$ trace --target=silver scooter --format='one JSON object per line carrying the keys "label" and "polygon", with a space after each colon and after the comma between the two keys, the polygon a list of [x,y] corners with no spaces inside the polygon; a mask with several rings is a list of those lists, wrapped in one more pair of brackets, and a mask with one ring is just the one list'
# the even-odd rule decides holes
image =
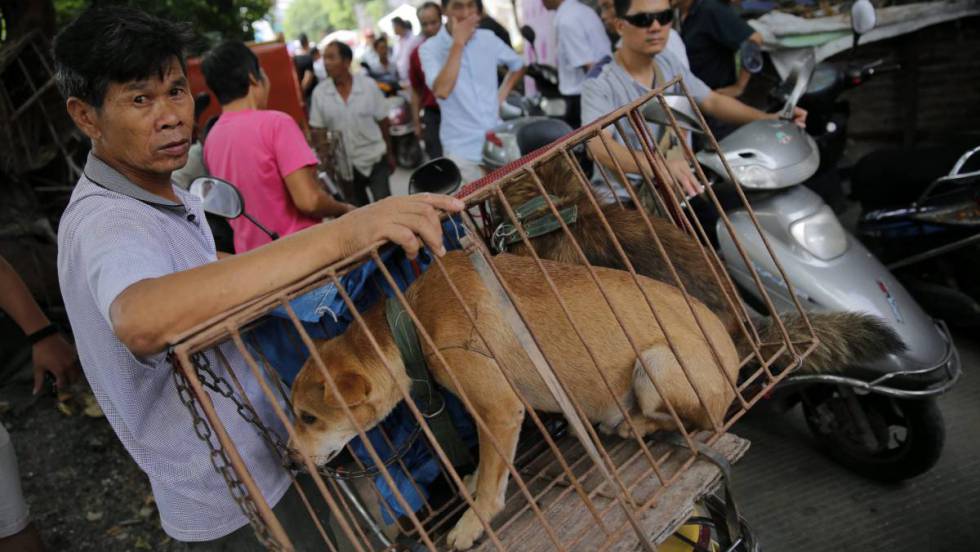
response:
{"label": "silver scooter", "polygon": [[[736,250],[732,234],[736,235],[778,311],[795,311],[795,301],[811,312],[856,311],[872,314],[884,321],[904,340],[908,350],[866,366],[848,366],[833,374],[798,373],[789,376],[776,389],[788,405],[801,401],[808,426],[836,460],[855,471],[875,479],[895,481],[919,475],[932,467],[941,455],[946,430],[935,398],[950,389],[960,376],[960,360],[945,323],[930,318],[886,267],[843,227],[830,207],[815,193],[802,184],[817,171],[821,157],[814,139],[791,121],[794,108],[807,89],[817,62],[812,55],[804,57],[790,73],[795,85],[778,121],[756,121],[740,128],[719,142],[720,152],[700,151],[695,156],[716,188],[739,186],[750,202],[760,227],[757,231],[745,209],[726,210],[731,230],[719,220],[715,227],[719,251],[731,276],[744,291],[756,289],[749,269]],[[699,131],[698,116],[685,97],[673,96],[668,101],[673,116],[689,130]],[[856,44],[858,36],[869,29],[866,14],[852,13]],[[651,104],[644,114],[648,120],[662,124],[667,120],[661,106]],[[792,287],[782,279],[767,250],[767,241]],[[856,3],[857,10],[871,8],[865,0]],[[748,303],[762,298],[745,294]],[[737,181],[730,181],[726,163]]]}

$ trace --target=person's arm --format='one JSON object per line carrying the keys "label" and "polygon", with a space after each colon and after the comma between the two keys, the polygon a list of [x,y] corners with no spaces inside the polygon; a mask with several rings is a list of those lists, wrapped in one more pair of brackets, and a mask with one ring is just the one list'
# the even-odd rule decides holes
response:
{"label": "person's arm", "polygon": [[497,49],[496,54],[497,64],[506,66],[509,71],[505,77],[498,90],[498,104],[503,102],[509,93],[523,76],[526,70],[525,62],[508,44],[496,37],[492,41]]}
{"label": "person's arm", "polygon": [[415,87],[411,87],[411,96],[410,100],[411,104],[413,126],[416,137],[421,139],[422,135],[422,126],[420,117],[421,105],[421,99],[418,92]]}
{"label": "person's arm", "polygon": [[390,197],[351,212],[335,220],[314,226],[256,249],[195,268],[133,283],[116,296],[109,306],[109,316],[113,330],[122,343],[137,357],[146,357],[162,351],[181,334],[227,310],[303,278],[321,268],[384,240],[389,240],[402,247],[410,258],[416,258],[423,243],[439,256],[445,253],[439,216],[441,211],[455,213],[462,209],[463,203],[457,199],[442,195],[418,194],[409,196]]}
{"label": "person's arm", "polygon": [[301,83],[301,89],[304,94],[308,93],[312,86],[314,82],[315,76],[311,68],[304,72]]}
{"label": "person's arm", "polygon": [[[4,258],[0,256],[0,309],[13,319],[23,332],[28,336],[49,326],[51,322],[36,303],[27,286],[14,269]],[[55,386],[62,388],[78,377],[77,355],[73,346],[66,342],[60,333],[54,333],[43,338],[32,346],[32,359],[34,374],[33,394],[37,394],[41,389],[45,372],[50,372],[55,378]]]}
{"label": "person's arm", "polygon": [[[766,113],[747,105],[736,99],[712,91],[700,103],[704,111],[724,122],[740,125],[758,120],[767,119],[775,120],[779,117],[778,113]],[[797,107],[794,113],[794,122],[800,126],[805,126],[806,111]]]}
{"label": "person's arm", "polygon": [[299,212],[308,217],[318,219],[326,217],[338,217],[354,209],[353,205],[346,203],[339,202],[327,193],[323,186],[317,180],[314,166],[304,166],[285,176],[284,180],[287,190],[294,205]]}
{"label": "person's arm", "polygon": [[373,87],[371,92],[374,109],[374,118],[379,127],[386,146],[386,156],[390,171],[393,173],[396,168],[396,159],[393,145],[390,134],[390,121],[388,118],[388,107],[384,96],[377,87]]}
{"label": "person's arm", "polygon": [[[738,97],[743,93],[748,83],[751,78],[752,74],[743,67],[741,67],[735,83],[729,86],[721,88],[715,90],[715,92],[732,97]],[[762,35],[758,32],[754,32],[747,40],[761,46],[763,41]]]}
{"label": "person's arm", "polygon": [[498,103],[504,102],[510,92],[524,75],[527,67],[522,67],[516,70],[509,71],[506,75],[501,85],[498,90]]}
{"label": "person's arm", "polygon": [[[446,60],[430,87],[434,95],[440,99],[447,99],[454,89],[459,73],[464,48],[476,30],[479,22],[479,18],[476,14],[466,19],[454,21],[452,34],[453,42]],[[426,68],[426,73],[430,72]]]}

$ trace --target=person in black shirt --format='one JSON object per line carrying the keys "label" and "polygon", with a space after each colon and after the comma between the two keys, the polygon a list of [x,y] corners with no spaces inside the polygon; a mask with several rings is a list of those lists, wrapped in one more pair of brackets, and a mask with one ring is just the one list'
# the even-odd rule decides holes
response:
{"label": "person in black shirt", "polygon": [[304,32],[299,35],[300,48],[293,57],[294,64],[304,100],[308,109],[312,92],[317,83],[317,79],[313,68],[315,60],[309,42],[308,37]]}
{"label": "person in black shirt", "polygon": [[476,0],[477,13],[480,17],[478,28],[490,30],[507,45],[513,48],[508,31],[500,23],[490,16],[485,13],[482,0]]}
{"label": "person in black shirt", "polygon": [[748,82],[750,74],[743,70],[736,75],[736,54],[747,39],[761,45],[762,41],[761,35],[739,17],[732,7],[719,0],[676,0],[675,4],[681,15],[681,24],[680,33],[686,48],[692,72],[716,92],[733,97],[739,96]]}

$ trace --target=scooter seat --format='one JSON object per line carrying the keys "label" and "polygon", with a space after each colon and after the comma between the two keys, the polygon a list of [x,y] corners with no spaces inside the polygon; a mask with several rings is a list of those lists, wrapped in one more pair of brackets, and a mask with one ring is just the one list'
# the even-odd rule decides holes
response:
{"label": "scooter seat", "polygon": [[563,121],[555,119],[541,119],[525,125],[519,128],[516,134],[517,143],[521,154],[525,155],[540,148],[548,145],[558,140],[567,134],[573,131],[570,125]]}

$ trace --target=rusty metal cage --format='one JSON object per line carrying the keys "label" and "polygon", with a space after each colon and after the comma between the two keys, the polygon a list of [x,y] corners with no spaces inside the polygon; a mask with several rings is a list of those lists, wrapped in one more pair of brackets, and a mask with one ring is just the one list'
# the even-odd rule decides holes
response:
{"label": "rusty metal cage", "polygon": [[[792,332],[773,307],[753,266],[742,254],[769,312],[767,322],[746,308],[667,165],[667,141],[655,139],[640,113],[647,102],[659,102],[669,114],[661,88],[555,143],[460,190],[468,209],[443,224],[459,251],[414,262],[394,261],[392,246],[380,243],[269,295],[245,304],[187,333],[172,346],[175,382],[201,436],[260,540],[271,549],[292,550],[299,535],[290,534],[256,484],[214,404],[227,400],[267,440],[271,453],[289,466],[323,550],[479,548],[501,550],[652,550],[690,514],[692,503],[715,486],[721,471],[710,459],[737,460],[749,445],[727,430],[818,345],[800,305]],[[318,380],[339,424],[354,428],[343,452],[324,454],[311,443],[322,431],[301,390]],[[389,307],[409,321],[433,379],[424,395],[407,374],[409,361],[393,347],[392,327],[382,323]],[[405,423],[392,429],[384,412],[369,414],[348,396],[351,372],[370,369]],[[351,326],[341,338],[314,337],[324,325],[302,319],[300,302],[325,290],[346,313]],[[585,148],[613,148],[613,132],[623,136],[628,127],[640,141],[630,152],[641,173],[631,181],[621,161],[595,168],[595,185],[586,173]],[[291,391],[281,361],[260,343],[272,319],[289,334],[285,341],[303,366]],[[469,439],[457,425],[457,438],[480,462],[451,453],[434,420],[451,406],[470,420]],[[677,141],[680,152],[694,166],[706,200],[716,206],[723,225],[731,225],[685,140]],[[246,380],[258,387],[276,416],[262,420],[245,390]],[[409,465],[408,449],[421,450],[434,467],[424,479]],[[316,514],[312,499],[322,500],[331,513],[329,528]],[[629,202],[601,194],[620,182]],[[370,282],[353,277],[367,265],[373,270]],[[379,299],[370,305],[358,298],[367,289]],[[356,359],[347,355],[351,341],[360,344]],[[672,115],[669,131],[682,135]]]}

